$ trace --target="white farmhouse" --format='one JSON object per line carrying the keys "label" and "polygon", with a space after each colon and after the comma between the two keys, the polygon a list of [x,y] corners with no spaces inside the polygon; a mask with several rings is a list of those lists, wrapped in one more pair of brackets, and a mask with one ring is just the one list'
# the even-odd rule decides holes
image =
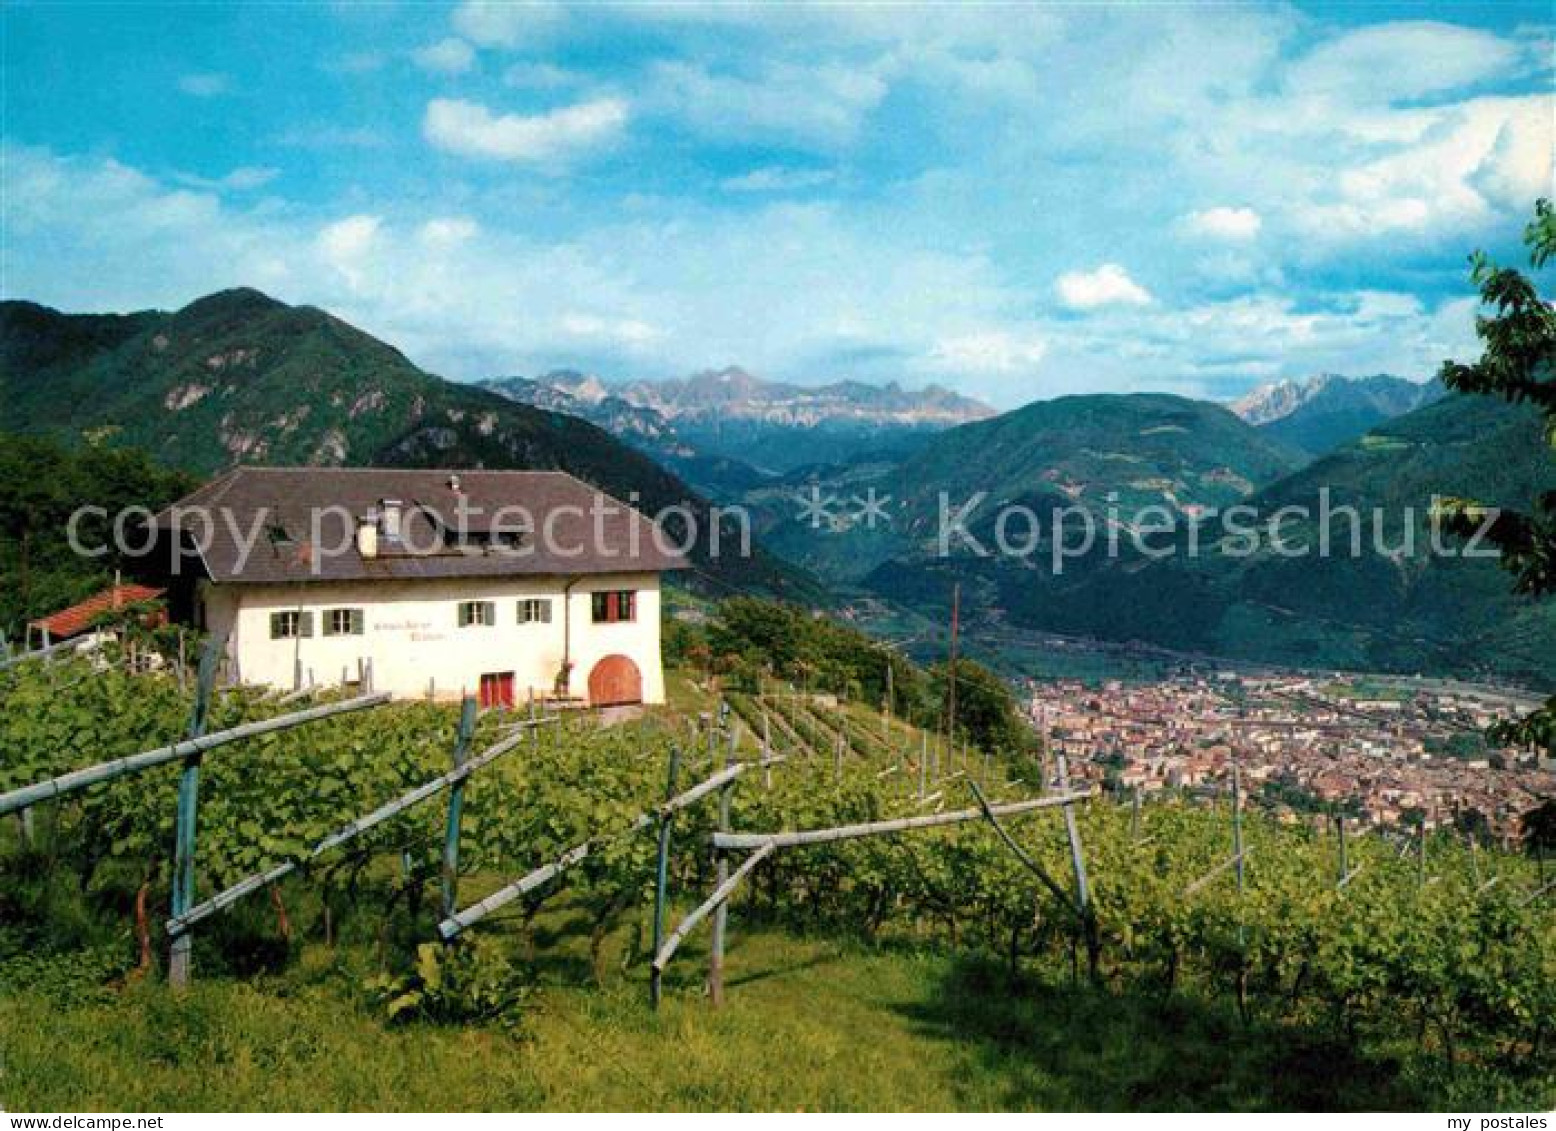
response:
{"label": "white farmhouse", "polygon": [[169,595],[174,612],[227,639],[228,660],[242,681],[284,688],[355,681],[369,669],[374,688],[403,696],[478,694],[483,705],[514,705],[529,698],[560,696],[600,706],[664,701],[660,646],[660,574],[688,564],[659,528],[634,510],[562,472],[240,467],[224,475],[157,515],[156,526],[182,546],[183,565]]}

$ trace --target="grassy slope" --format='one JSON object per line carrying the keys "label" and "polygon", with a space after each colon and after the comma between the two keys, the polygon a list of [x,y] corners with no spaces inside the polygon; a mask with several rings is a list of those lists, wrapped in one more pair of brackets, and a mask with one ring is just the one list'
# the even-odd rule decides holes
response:
{"label": "grassy slope", "polygon": [[[708,932],[694,932],[667,975],[665,1004],[657,1015],[649,1009],[641,953],[647,907],[607,941],[602,985],[595,984],[588,955],[590,910],[561,898],[536,924],[534,965],[538,987],[515,1034],[490,1025],[388,1027],[361,987],[378,968],[380,912],[369,899],[337,947],[320,940],[317,903],[305,878],[287,885],[293,923],[307,935],[278,973],[221,973],[210,936],[196,937],[196,984],[180,997],[156,980],[98,989],[72,952],[14,979],[0,966],[0,1106],[13,1110],[598,1110],[602,1109],[923,1110],[1514,1110],[1548,1106],[1553,1076],[1512,1078],[1485,1061],[1463,1061],[1455,1077],[1400,1038],[1360,1056],[1320,1027],[1237,1018],[1228,995],[1190,981],[1169,999],[1142,985],[1122,992],[1075,985],[1052,961],[1026,962],[1016,980],[973,936],[952,947],[941,934],[895,935],[878,944],[781,928],[742,900],[731,917],[726,1006],[715,1012],[702,994]],[[526,945],[514,916],[499,915],[479,929],[483,944],[523,955]],[[240,908],[245,938],[274,936],[263,901]],[[464,897],[483,896],[497,881],[489,876],[468,879]],[[111,947],[129,953],[127,931]],[[399,921],[394,946],[409,942]]]}
{"label": "grassy slope", "polygon": [[206,980],[182,1000],[159,985],[140,985],[115,998],[63,1007],[37,993],[0,998],[0,1102],[14,1110],[608,1109],[921,1110],[1041,1110],[1398,1108],[1448,1102],[1445,1079],[1405,1077],[1389,1062],[1357,1062],[1315,1034],[1287,1027],[1244,1029],[1229,1010],[1182,997],[1169,1002],[1108,994],[1031,976],[1015,987],[993,959],[954,955],[934,946],[873,949],[849,942],[798,938],[746,923],[737,915],[732,923],[727,1005],[714,1012],[701,995],[702,946],[694,939],[672,970],[665,1005],[657,1015],[648,1010],[642,976],[612,974],[603,990],[587,984],[583,922],[560,915],[547,924],[544,988],[518,1037],[487,1027],[385,1027],[354,990],[371,965],[368,948],[313,948],[287,974],[252,981]]}
{"label": "grassy slope", "polygon": [[[0,968],[0,1105],[14,1110],[891,1109],[1146,1110],[1513,1109],[1538,1106],[1551,1085],[1462,1064],[1456,1079],[1403,1044],[1359,1058],[1320,1029],[1237,1019],[1227,995],[1190,983],[1169,1000],[1139,986],[1128,993],[1077,986],[1051,962],[1027,962],[1016,982],[971,933],[952,947],[941,933],[895,934],[877,944],[779,927],[751,901],[738,901],[731,919],[726,1006],[714,1012],[703,997],[707,928],[692,934],[668,973],[663,1010],[650,1012],[641,955],[647,906],[607,941],[603,985],[595,985],[588,953],[589,912],[563,896],[538,920],[533,939],[538,990],[516,1035],[494,1026],[388,1026],[361,986],[378,969],[383,915],[369,894],[335,947],[322,942],[316,889],[302,876],[286,884],[293,922],[305,937],[278,973],[219,973],[217,929],[196,937],[196,984],[181,998],[156,981],[100,989],[73,951],[17,979]],[[670,680],[671,722],[681,728],[712,702],[683,672]],[[513,915],[501,914],[479,928],[483,942],[521,956],[528,946]],[[272,938],[270,910],[256,899],[232,913],[237,938]],[[487,874],[463,882],[463,900],[485,896],[500,880]],[[430,922],[408,937],[403,917],[392,930],[395,949],[428,936]],[[123,929],[103,942],[119,963],[133,950]],[[73,891],[60,891],[60,929],[69,933]],[[872,710],[854,706],[849,713],[861,728],[880,723]],[[917,732],[898,726],[896,740],[912,750]],[[0,841],[14,837],[14,823],[5,822]]]}

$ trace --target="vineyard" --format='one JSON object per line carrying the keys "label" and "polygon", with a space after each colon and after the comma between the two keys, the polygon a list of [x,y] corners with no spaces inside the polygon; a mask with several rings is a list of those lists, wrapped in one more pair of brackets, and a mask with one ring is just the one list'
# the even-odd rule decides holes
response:
{"label": "vineyard", "polygon": [[[944,742],[895,718],[784,687],[715,696],[677,675],[672,706],[614,726],[580,713],[537,717],[422,702],[352,705],[345,693],[286,702],[251,688],[218,688],[208,699],[206,734],[337,704],[306,725],[263,732],[202,756],[191,890],[177,895],[181,764],[176,759],[26,806],[0,828],[0,1101],[19,1107],[61,1097],[35,1041],[84,1039],[73,1018],[169,1028],[195,1042],[215,1003],[246,1002],[256,1033],[326,1006],[395,1057],[480,1036],[479,1056],[546,1064],[556,1046],[588,1059],[619,1056],[631,1087],[578,1104],[780,1106],[803,1102],[807,1064],[851,1018],[844,1004],[902,988],[907,972],[943,971],[996,1019],[1026,1000],[1038,1016],[990,1024],[1026,1034],[1027,1047],[999,1048],[979,1073],[1010,1074],[1012,1061],[1072,1055],[1045,1042],[1044,1026],[1080,1042],[1147,1015],[1170,1062],[1201,1014],[1234,1059],[1242,1047],[1262,1084],[1238,1083],[1237,1106],[1280,1104],[1278,1048],[1342,1059],[1371,1090],[1352,1097],[1361,1106],[1550,1107],[1556,1100],[1556,919],[1540,864],[1437,835],[1420,841],[1282,824],[1232,797],[1113,800],[1058,780],[1063,767]],[[0,795],[179,741],[190,729],[194,680],[169,671],[131,674],[110,663],[60,659],[0,671]],[[743,1090],[658,1090],[669,1046],[695,1065],[712,1030],[763,1048],[764,1067]],[[912,1106],[856,1081],[814,1099],[838,1106]],[[983,1092],[941,1101],[991,1106],[1035,1104],[1004,1077]],[[188,991],[164,984],[174,939],[193,940]],[[838,955],[834,1002],[804,970],[821,953]],[[1093,1092],[1031,1093],[1071,1107],[1107,1104],[1103,1084]],[[958,1013],[949,1048],[976,1041],[982,1016]],[[177,1065],[195,1054],[162,1035],[148,1056]],[[889,1055],[890,1043],[836,1052],[841,1065]],[[805,1049],[771,1041],[780,1025],[799,1025]],[[1194,1095],[1144,1092],[1164,1106],[1198,1106]],[[808,987],[802,1001],[772,1005],[784,985]],[[129,1044],[112,1053],[133,1078],[137,1055]],[[477,1105],[481,1091],[432,1102]]]}

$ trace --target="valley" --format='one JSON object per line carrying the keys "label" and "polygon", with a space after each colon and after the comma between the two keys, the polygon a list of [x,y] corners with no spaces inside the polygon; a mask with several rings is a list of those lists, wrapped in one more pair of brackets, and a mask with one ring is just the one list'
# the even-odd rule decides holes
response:
{"label": "valley", "polygon": [[[22,301],[0,305],[7,428],[77,443],[143,448],[163,464],[204,475],[234,463],[561,468],[652,511],[685,501],[705,527],[717,505],[747,523],[755,538],[749,556],[694,550],[699,567],[690,584],[714,597],[749,592],[826,608],[885,608],[888,622],[943,625],[958,584],[967,643],[1008,674],[1152,674],[1164,657],[1186,654],[1294,669],[1342,669],[1482,677],[1546,686],[1556,678],[1556,611],[1510,594],[1496,563],[1434,552],[1433,496],[1453,493],[1492,505],[1525,506],[1547,480],[1534,411],[1386,376],[1316,378],[1264,387],[1227,406],[1163,394],[1093,394],[1042,400],[1005,413],[946,390],[844,381],[812,386],[766,380],[734,367],[663,381],[606,381],[569,370],[460,385],[424,372],[397,350],[319,309],[289,306],[250,289],[205,297],[176,312],[72,316]],[[1240,538],[1226,516],[1239,505],[1253,508],[1260,531]],[[1284,543],[1334,543],[1346,553],[1290,556]]]}

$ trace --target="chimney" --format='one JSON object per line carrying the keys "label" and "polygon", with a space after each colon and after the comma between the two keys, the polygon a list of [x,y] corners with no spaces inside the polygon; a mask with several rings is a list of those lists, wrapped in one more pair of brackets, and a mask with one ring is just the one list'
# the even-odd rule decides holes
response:
{"label": "chimney", "polygon": [[402,536],[401,520],[402,516],[402,505],[399,499],[385,499],[380,502],[381,511],[380,528],[384,538],[398,542]]}
{"label": "chimney", "polygon": [[366,517],[359,519],[356,532],[356,547],[361,557],[365,559],[377,558],[378,552],[378,541],[379,537],[378,516],[370,511]]}

